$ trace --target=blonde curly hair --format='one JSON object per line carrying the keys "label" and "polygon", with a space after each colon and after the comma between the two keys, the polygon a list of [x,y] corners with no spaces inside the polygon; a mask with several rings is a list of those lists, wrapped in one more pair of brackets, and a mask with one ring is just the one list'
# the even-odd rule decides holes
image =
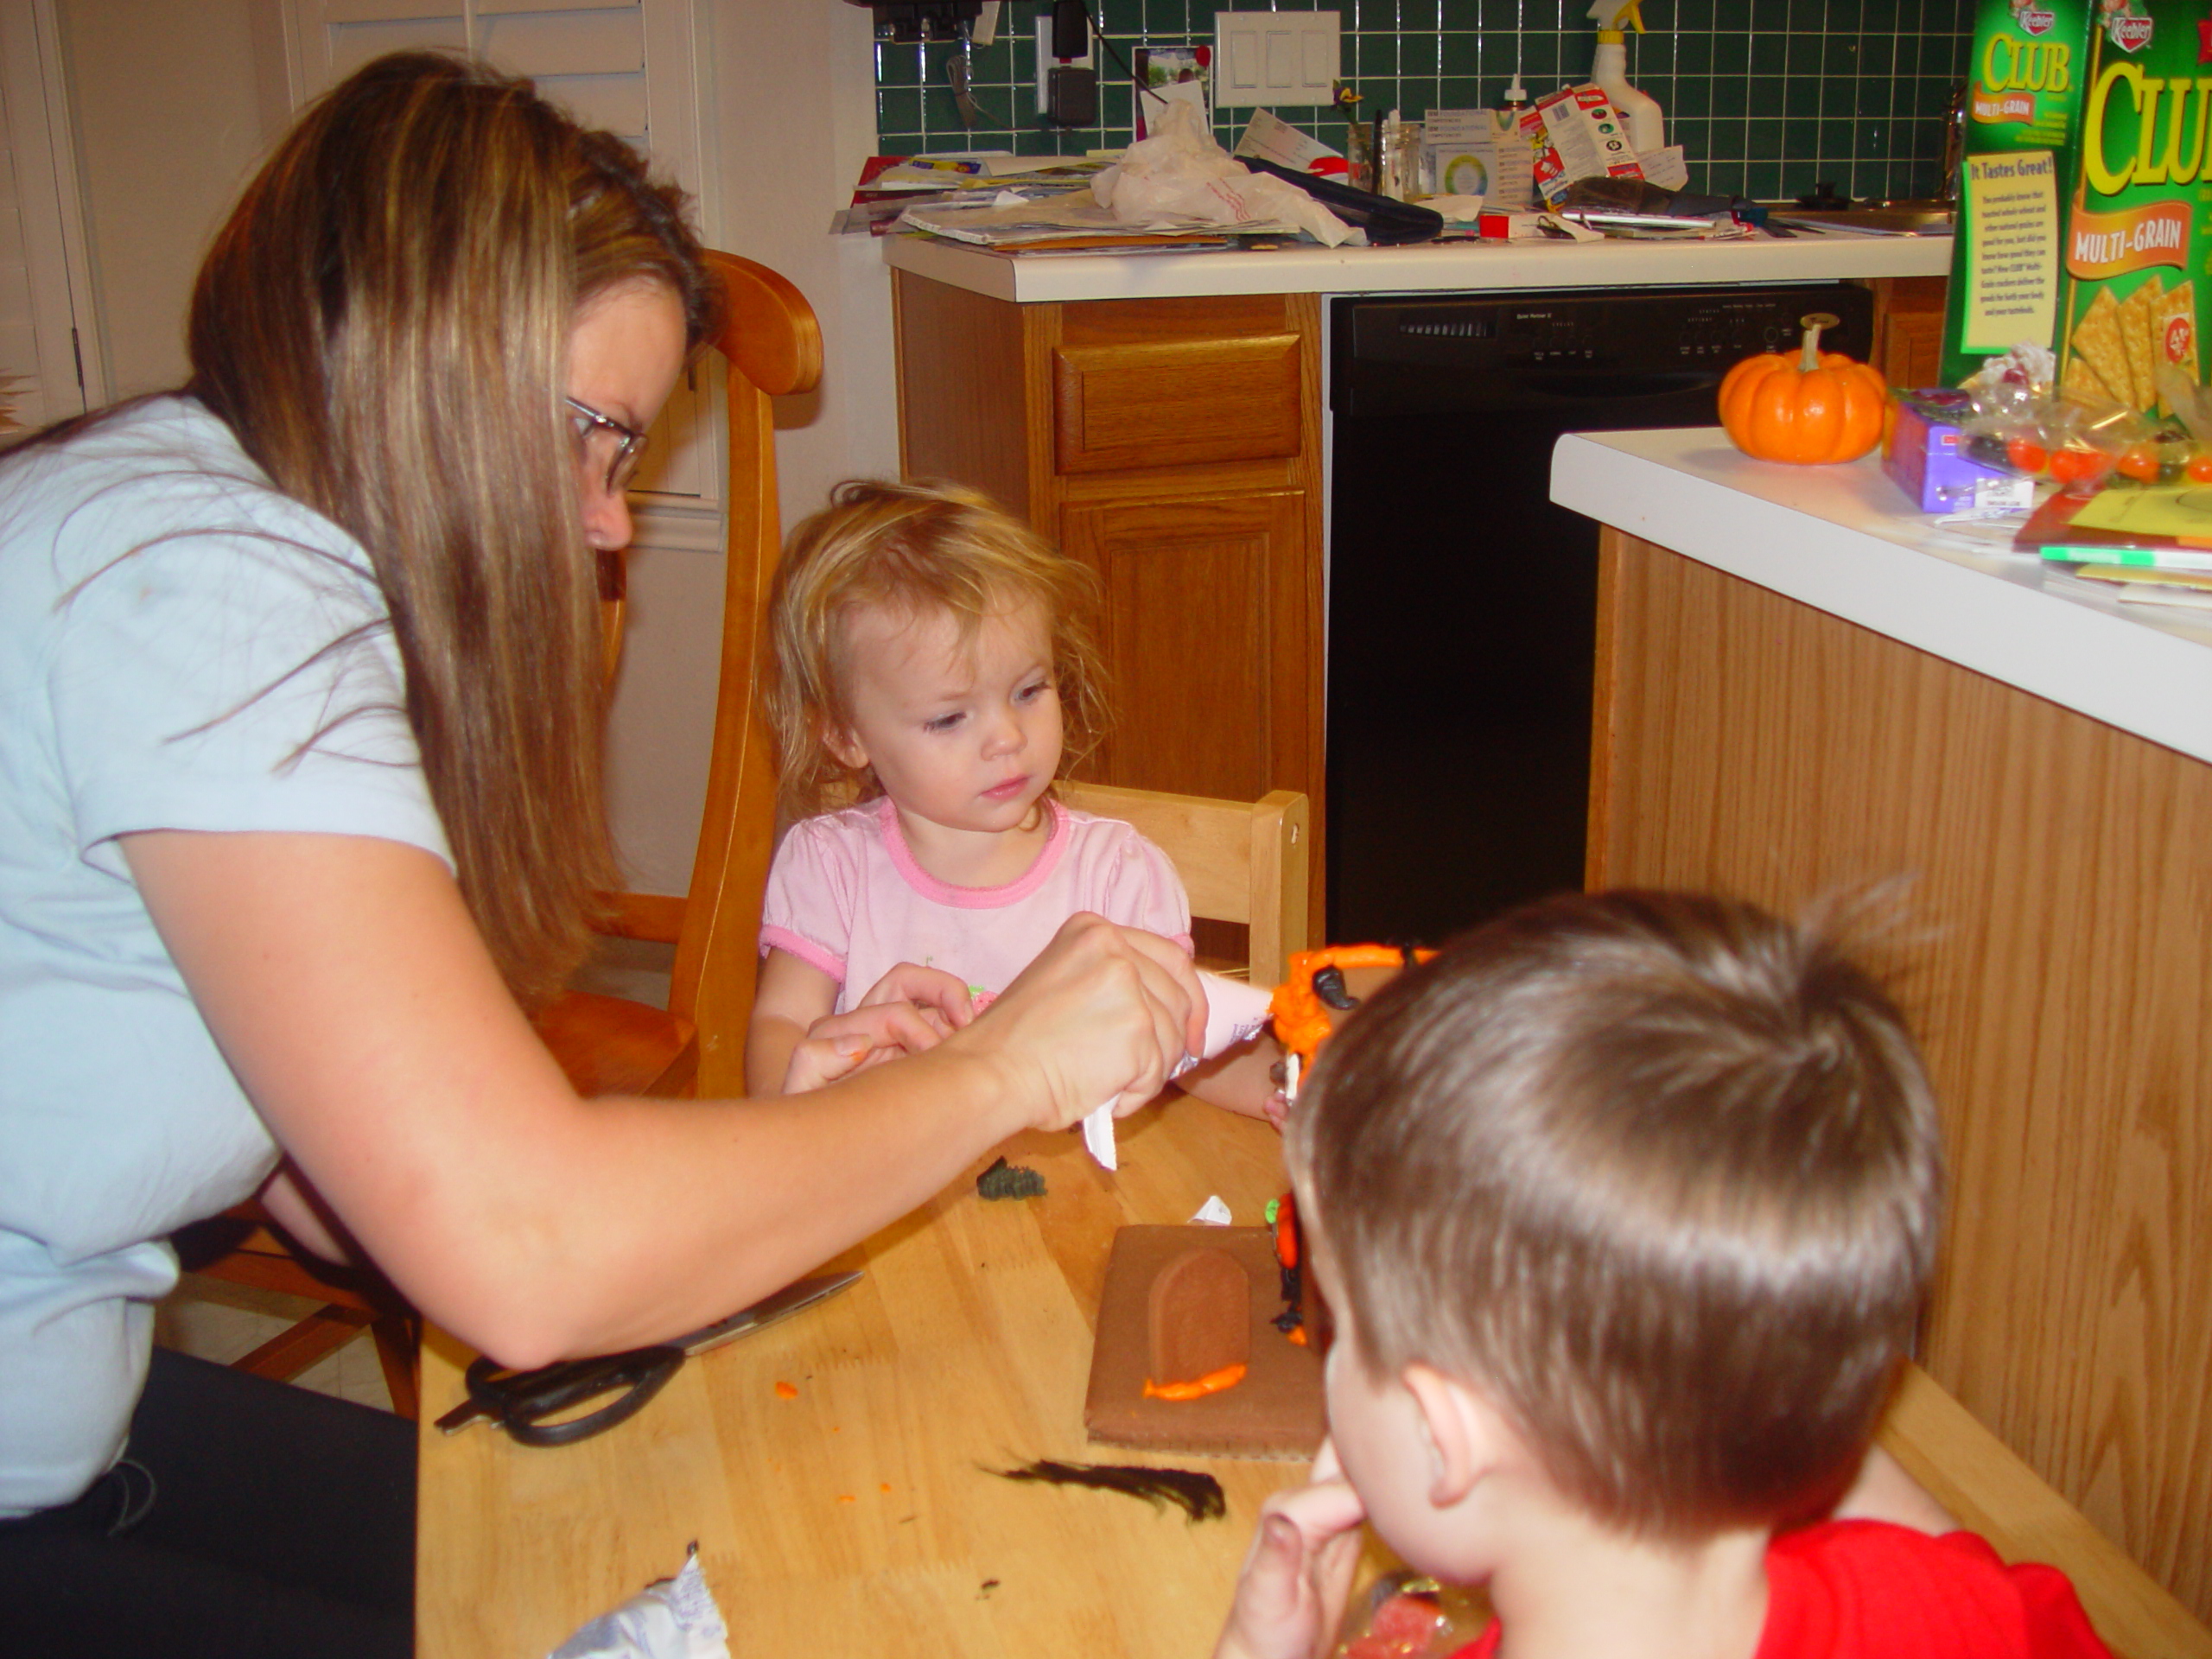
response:
{"label": "blonde curly hair", "polygon": [[1100,585],[1090,569],[1063,556],[982,493],[953,483],[853,480],[836,486],[826,507],[802,522],[791,534],[772,592],[766,705],[778,753],[780,807],[788,818],[805,817],[881,793],[872,768],[850,768],[831,752],[825,737],[851,723],[849,690],[838,671],[842,619],[860,608],[943,609],[956,618],[964,646],[987,616],[1033,601],[1047,617],[1053,673],[1064,723],[1063,776],[1096,750],[1107,727],[1103,665],[1090,619],[1097,608]]}

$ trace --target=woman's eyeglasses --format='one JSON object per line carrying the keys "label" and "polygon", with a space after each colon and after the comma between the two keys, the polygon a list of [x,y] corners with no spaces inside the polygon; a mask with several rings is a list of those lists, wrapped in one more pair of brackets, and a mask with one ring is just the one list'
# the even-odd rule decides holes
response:
{"label": "woman's eyeglasses", "polygon": [[596,468],[604,458],[606,492],[610,494],[621,493],[636,473],[648,442],[648,433],[628,427],[572,397],[563,398],[570,410],[578,448],[588,464]]}

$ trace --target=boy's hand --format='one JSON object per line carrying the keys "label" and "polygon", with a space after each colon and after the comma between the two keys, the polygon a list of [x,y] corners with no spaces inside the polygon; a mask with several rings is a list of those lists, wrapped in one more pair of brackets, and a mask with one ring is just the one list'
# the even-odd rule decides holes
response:
{"label": "boy's hand", "polygon": [[1270,1497],[1263,1504],[1258,1528],[1238,1580],[1230,1615],[1216,1649],[1216,1659],[1315,1659],[1328,1653],[1341,1620],[1360,1549],[1360,1528],[1365,1514],[1358,1496],[1342,1475],[1331,1442],[1324,1440],[1306,1486]]}

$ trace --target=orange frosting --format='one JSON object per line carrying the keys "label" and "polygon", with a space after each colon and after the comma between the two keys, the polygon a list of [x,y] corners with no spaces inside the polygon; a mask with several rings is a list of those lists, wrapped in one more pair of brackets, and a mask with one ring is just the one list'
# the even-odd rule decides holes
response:
{"label": "orange frosting", "polygon": [[[1293,952],[1289,958],[1289,978],[1271,994],[1270,1012],[1277,1039],[1308,1064],[1330,1032],[1330,1013],[1312,988],[1314,974],[1325,968],[1396,967],[1405,961],[1405,953],[1397,947],[1380,944],[1331,946],[1317,950]],[[1425,962],[1434,956],[1434,950],[1415,950],[1414,959]]]}
{"label": "orange frosting", "polygon": [[1192,1381],[1157,1384],[1147,1378],[1142,1390],[1144,1397],[1175,1401],[1196,1399],[1227,1389],[1242,1381],[1247,1371],[1246,1364],[1240,1363],[1224,1367]]}

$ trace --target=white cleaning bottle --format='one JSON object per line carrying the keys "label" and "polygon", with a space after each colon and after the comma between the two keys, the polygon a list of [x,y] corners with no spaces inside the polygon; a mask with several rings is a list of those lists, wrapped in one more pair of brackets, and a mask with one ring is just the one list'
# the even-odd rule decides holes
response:
{"label": "white cleaning bottle", "polygon": [[1664,147],[1663,112],[1656,100],[1631,86],[1626,79],[1625,29],[1645,31],[1640,15],[1640,0],[1594,0],[1588,15],[1600,25],[1591,78],[1627,123],[1629,137],[1634,151],[1643,155]]}

